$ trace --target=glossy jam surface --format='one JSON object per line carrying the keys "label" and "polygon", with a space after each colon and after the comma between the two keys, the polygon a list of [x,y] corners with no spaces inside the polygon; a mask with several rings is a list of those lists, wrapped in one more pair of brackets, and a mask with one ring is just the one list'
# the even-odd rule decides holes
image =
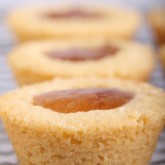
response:
{"label": "glossy jam surface", "polygon": [[101,14],[100,13],[85,11],[87,10],[77,9],[72,9],[67,11],[61,12],[56,12],[54,11],[45,13],[43,16],[48,19],[70,19],[74,18],[83,19],[95,19],[101,17]]}
{"label": "glossy jam surface", "polygon": [[36,95],[33,99],[33,104],[36,105],[51,109],[54,111],[63,113],[80,112],[86,112],[92,110],[108,110],[116,108],[122,106],[130,101],[134,96],[134,94],[130,92],[127,92],[112,88],[87,88],[83,89],[66,90],[58,91],[53,91],[39,95]]}
{"label": "glossy jam surface", "polygon": [[98,48],[93,49],[87,48],[71,48],[66,50],[60,51],[55,51],[47,52],[44,54],[53,59],[67,60],[72,61],[82,61],[93,60],[97,60],[103,58],[107,56],[114,56],[118,52],[118,48],[109,44]]}

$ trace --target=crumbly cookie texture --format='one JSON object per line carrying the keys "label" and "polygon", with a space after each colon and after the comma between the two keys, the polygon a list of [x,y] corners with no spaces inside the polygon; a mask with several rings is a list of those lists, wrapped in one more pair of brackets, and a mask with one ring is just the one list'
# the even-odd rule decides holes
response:
{"label": "crumbly cookie texture", "polygon": [[[163,91],[144,83],[135,82],[113,79],[101,79],[95,78],[83,79],[79,78],[77,79],[56,79],[52,81],[21,88],[2,96],[0,100],[0,115],[14,147],[20,163],[22,165],[90,165],[146,165],[148,164],[154,150],[159,134],[163,128],[165,121],[165,95]],[[83,88],[92,88],[90,87],[107,88],[115,88],[119,90],[126,91],[134,93],[134,98],[124,105],[115,109],[107,110],[93,110],[86,112],[64,113],[55,112],[50,109],[39,106],[33,105],[33,100],[34,96],[47,92],[55,90],[61,90]]]}
{"label": "crumbly cookie texture", "polygon": [[154,32],[157,40],[160,44],[165,42],[165,20],[164,22],[165,14],[165,10],[163,9],[159,9],[155,10],[151,11],[151,12],[149,16],[149,21]]}
{"label": "crumbly cookie texture", "polygon": [[[103,40],[86,40],[68,41],[45,41],[31,42],[20,46],[15,49],[10,53],[9,58],[9,62],[14,73],[17,81],[21,85],[34,83],[60,77],[64,78],[73,77],[90,77],[92,76],[108,78],[109,77],[114,77],[126,79],[131,79],[144,81],[149,78],[154,66],[154,61],[153,50],[149,46],[140,44],[135,42],[127,41]],[[112,56],[107,56],[96,60],[78,61],[74,62],[70,61],[57,59],[53,59],[47,56],[46,52],[56,51],[58,52],[62,51],[66,51],[73,48],[79,48],[96,49],[101,46],[106,44],[110,44],[118,48],[118,51]]]}
{"label": "crumbly cookie texture", "polygon": [[[74,10],[72,7],[55,7],[57,8],[49,7],[42,8],[34,8],[18,9],[10,13],[8,19],[9,24],[13,32],[15,33],[19,40],[23,41],[30,40],[36,40],[49,38],[60,39],[71,40],[77,38],[85,38],[87,39],[94,38],[96,39],[100,37],[109,38],[123,38],[127,39],[132,37],[135,33],[139,26],[141,21],[141,18],[138,12],[126,9],[119,9],[103,7],[97,7],[95,8],[91,7],[81,8],[79,9],[85,12],[95,13],[102,16],[97,18],[77,19],[78,18],[67,19],[61,18],[63,19],[57,18],[51,19],[44,17],[44,13],[49,13],[53,12],[59,13],[63,13]],[[124,22],[127,20],[127,23]],[[22,25],[23,22],[23,27]]]}

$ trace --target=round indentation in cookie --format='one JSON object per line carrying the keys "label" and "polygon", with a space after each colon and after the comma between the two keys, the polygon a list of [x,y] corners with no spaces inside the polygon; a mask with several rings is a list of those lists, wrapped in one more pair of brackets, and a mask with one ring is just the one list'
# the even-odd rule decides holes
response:
{"label": "round indentation in cookie", "polygon": [[122,91],[114,88],[86,88],[84,89],[65,90],[59,91],[53,91],[34,96],[33,100],[33,104],[36,105],[51,109],[54,111],[64,113],[82,112],[86,112],[92,110],[108,110],[116,108],[122,106],[127,103],[132,99],[133,99],[134,95],[133,93],[129,92]]}
{"label": "round indentation in cookie", "polygon": [[70,10],[58,12],[56,11],[51,11],[47,12],[42,15],[44,17],[42,18],[53,19],[70,19],[74,18],[83,19],[95,19],[99,18],[103,16],[101,13],[93,12],[92,11],[90,12],[85,10],[79,9],[70,9]]}
{"label": "round indentation in cookie", "polygon": [[61,51],[54,51],[46,52],[45,54],[49,57],[53,59],[67,60],[70,61],[82,61],[93,60],[97,60],[103,58],[107,56],[112,56],[116,55],[116,54],[119,50],[119,48],[115,46],[108,44],[98,48],[72,48]]}

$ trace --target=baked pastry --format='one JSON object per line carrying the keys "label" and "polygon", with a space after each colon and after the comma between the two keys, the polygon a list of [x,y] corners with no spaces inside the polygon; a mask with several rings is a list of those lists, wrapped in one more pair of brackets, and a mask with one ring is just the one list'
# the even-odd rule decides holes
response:
{"label": "baked pastry", "polygon": [[165,68],[165,44],[163,45],[159,48],[159,51],[161,62],[164,68]]}
{"label": "baked pastry", "polygon": [[136,11],[125,9],[118,9],[106,7],[73,7],[67,6],[69,7],[48,7],[28,8],[18,9],[14,11],[9,14],[9,24],[13,32],[15,33],[19,40],[23,41],[28,40],[44,39],[48,38],[61,39],[69,40],[77,38],[97,38],[101,37],[106,38],[124,38],[126,39],[132,37],[135,33],[140,24],[141,19],[139,15]]}
{"label": "baked pastry", "polygon": [[144,80],[148,79],[153,68],[154,63],[153,54],[152,50],[147,46],[133,42],[119,41],[87,40],[79,40],[75,41],[43,41],[33,42],[20,46],[10,53],[9,58],[9,62],[15,75],[17,80],[20,85],[28,84],[52,79],[55,77],[61,77],[65,78],[70,77],[89,77],[93,76],[100,77],[119,77],[127,79]]}
{"label": "baked pastry", "polygon": [[87,79],[68,79],[64,80],[58,79],[50,82],[24,87],[9,93],[1,97],[0,102],[0,115],[17,154],[20,165],[28,165],[32,164],[39,165],[109,165],[148,165],[150,159],[154,150],[159,134],[163,128],[165,121],[165,101],[164,103],[165,94],[160,90],[149,85],[137,82],[131,82],[124,80],[91,78]]}
{"label": "baked pastry", "polygon": [[165,9],[159,9],[151,11],[150,15],[149,16],[149,20],[152,28],[155,34],[156,38],[159,43],[164,43],[165,41]]}

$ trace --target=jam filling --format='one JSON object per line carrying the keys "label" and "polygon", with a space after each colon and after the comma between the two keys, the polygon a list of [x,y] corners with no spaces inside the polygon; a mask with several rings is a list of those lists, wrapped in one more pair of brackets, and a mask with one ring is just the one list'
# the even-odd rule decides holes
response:
{"label": "jam filling", "polygon": [[119,49],[116,47],[109,44],[108,44],[101,47],[93,49],[87,48],[73,48],[61,51],[53,51],[47,52],[44,54],[53,59],[67,60],[72,61],[83,61],[92,60],[96,60],[109,56],[115,56]]}
{"label": "jam filling", "polygon": [[101,14],[100,13],[85,11],[86,10],[71,9],[73,10],[69,10],[64,12],[50,12],[46,13],[42,16],[44,16],[44,18],[51,19],[73,19],[71,18],[91,19],[91,18],[93,19],[101,17]]}
{"label": "jam filling", "polygon": [[122,91],[114,88],[87,88],[83,89],[66,90],[58,91],[53,91],[34,96],[33,100],[33,104],[36,105],[41,106],[45,108],[48,108],[54,111],[63,113],[86,112],[92,110],[108,110],[116,108],[122,106],[127,103],[132,99],[133,99],[134,95],[133,93],[129,92]]}

